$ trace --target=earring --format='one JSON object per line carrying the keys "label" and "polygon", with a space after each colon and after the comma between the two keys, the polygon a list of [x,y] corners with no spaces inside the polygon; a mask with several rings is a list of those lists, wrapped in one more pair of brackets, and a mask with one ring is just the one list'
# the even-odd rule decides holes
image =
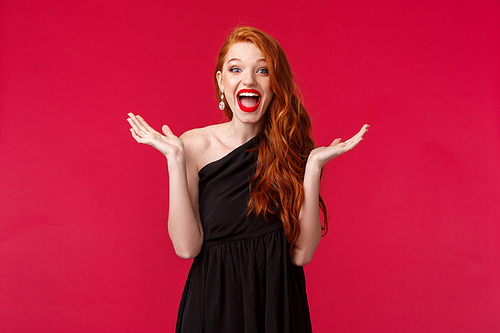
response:
{"label": "earring", "polygon": [[225,106],[225,103],[223,102],[224,96],[224,91],[222,88],[221,94],[222,92],[221,96],[221,100],[219,104],[219,108],[220,110],[224,110]]}

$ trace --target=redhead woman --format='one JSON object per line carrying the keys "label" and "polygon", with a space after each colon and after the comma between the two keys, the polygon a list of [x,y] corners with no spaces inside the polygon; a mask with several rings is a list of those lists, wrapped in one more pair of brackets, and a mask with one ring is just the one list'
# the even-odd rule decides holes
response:
{"label": "redhead woman", "polygon": [[165,124],[160,133],[151,128],[141,116],[129,114],[132,136],[139,142],[153,147],[166,156],[169,175],[169,206],[168,231],[177,255],[186,259],[194,258],[183,293],[178,314],[176,332],[195,333],[215,333],[312,332],[311,328],[303,266],[311,261],[323,231],[327,231],[327,221],[321,224],[319,210],[326,216],[326,208],[319,194],[322,167],[329,161],[355,147],[369,128],[366,124],[355,136],[344,142],[336,138],[330,146],[316,148],[312,138],[310,120],[303,105],[284,51],[274,38],[252,27],[239,27],[230,34],[219,54],[215,70],[215,90],[220,108],[228,118],[227,122],[189,131],[178,138]]}

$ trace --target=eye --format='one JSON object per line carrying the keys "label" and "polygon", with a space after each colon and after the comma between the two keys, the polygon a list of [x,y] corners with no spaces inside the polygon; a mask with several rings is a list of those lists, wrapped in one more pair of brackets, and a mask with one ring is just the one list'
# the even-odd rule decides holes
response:
{"label": "eye", "polygon": [[258,70],[257,73],[262,74],[267,74],[265,75],[269,74],[269,70],[266,68],[262,68]]}
{"label": "eye", "polygon": [[238,72],[242,72],[240,71],[242,70],[237,67],[231,67],[229,70],[229,72],[237,73]]}

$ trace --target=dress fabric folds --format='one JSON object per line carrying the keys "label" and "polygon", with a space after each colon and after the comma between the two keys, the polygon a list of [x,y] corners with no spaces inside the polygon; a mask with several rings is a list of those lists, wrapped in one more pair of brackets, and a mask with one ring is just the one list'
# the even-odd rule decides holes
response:
{"label": "dress fabric folds", "polygon": [[181,299],[177,320],[176,333],[267,333],[312,332],[303,269],[290,263],[287,248],[287,241],[278,215],[268,215],[267,221],[260,217],[247,214],[247,205],[250,194],[249,185],[254,174],[257,154],[255,148],[260,140],[258,136],[238,147],[222,158],[206,165],[199,171],[199,209],[204,232],[204,243],[198,256],[194,258]]}

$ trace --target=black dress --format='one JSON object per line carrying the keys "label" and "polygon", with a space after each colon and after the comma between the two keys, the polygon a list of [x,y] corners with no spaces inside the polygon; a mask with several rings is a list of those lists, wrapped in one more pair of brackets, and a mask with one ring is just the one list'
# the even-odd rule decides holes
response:
{"label": "black dress", "polygon": [[194,258],[185,286],[179,308],[176,333],[267,333],[312,332],[307,300],[303,268],[290,263],[287,248],[287,243],[280,219],[275,215],[268,216],[267,221],[254,215],[247,216],[247,205],[249,197],[249,183],[253,176],[256,160],[256,152],[248,150],[258,145],[259,135],[220,159],[205,166],[199,171],[199,207],[204,233],[204,243],[198,256]]}

